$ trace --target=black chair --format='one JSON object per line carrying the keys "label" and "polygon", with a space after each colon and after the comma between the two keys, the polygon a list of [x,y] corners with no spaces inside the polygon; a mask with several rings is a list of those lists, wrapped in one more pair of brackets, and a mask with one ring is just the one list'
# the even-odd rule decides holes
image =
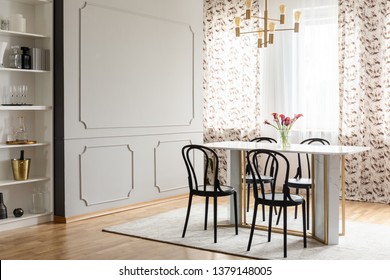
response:
{"label": "black chair", "polygon": [[[209,199],[211,196],[214,200],[214,242],[217,243],[217,207],[218,197],[230,196],[233,195],[234,201],[235,229],[235,233],[238,234],[237,201],[237,194],[235,188],[228,186],[221,186],[218,176],[219,164],[219,160],[215,151],[207,147],[199,145],[187,145],[182,148],[182,154],[188,174],[189,192],[189,197],[186,218],[182,236],[184,239],[186,232],[192,204],[192,199],[194,195],[201,196],[206,198],[205,205],[205,213],[204,230],[207,230],[208,209]],[[194,161],[195,157],[200,155],[205,159],[203,176],[203,182],[199,182]],[[207,175],[210,167],[210,162],[213,173],[213,182],[209,183]]]}
{"label": "black chair", "polygon": [[[273,181],[273,177],[272,173],[273,171],[270,164],[269,163],[269,158],[268,158],[263,166],[263,174],[262,179],[264,183],[270,183],[270,185]],[[250,175],[249,165],[247,163],[246,168],[246,175],[247,195],[247,212],[249,212],[250,202],[250,193],[251,185],[253,185],[251,173]],[[260,142],[277,143],[277,142],[274,138],[266,137],[256,137],[258,138],[251,139],[250,142]],[[265,217],[264,204],[262,209],[263,217],[263,221],[265,221]]]}
{"label": "black chair", "polygon": [[[298,158],[298,165],[296,175],[288,180],[288,184],[290,188],[296,188],[296,194],[299,194],[299,190],[304,189],[306,192],[306,197],[307,219],[307,229],[311,228],[310,227],[310,190],[312,185],[311,172],[311,167],[309,154],[305,153],[306,160],[306,164],[302,164],[300,152],[297,156]],[[299,144],[313,144],[330,145],[329,141],[321,138],[307,138]],[[307,177],[302,177],[302,171],[304,167],[306,167],[307,173]],[[295,211],[295,220],[297,217],[297,212],[298,210],[296,206]],[[276,223],[278,224],[280,216],[280,212]]]}
{"label": "black chair", "polygon": [[[305,201],[303,197],[298,195],[290,194],[290,190],[288,184],[289,171],[290,167],[289,162],[285,156],[279,152],[263,149],[256,149],[247,153],[247,161],[249,164],[250,170],[253,180],[254,207],[253,218],[248,245],[247,250],[249,251],[251,247],[256,221],[258,206],[261,205],[269,206],[268,242],[271,242],[272,220],[272,211],[274,207],[281,207],[280,213],[283,209],[283,231],[284,257],[287,257],[287,207],[302,205],[303,219],[303,238],[304,248],[307,248],[306,235],[306,216]],[[261,179],[262,176],[257,167],[257,163],[263,155],[271,159],[271,164],[274,169],[274,183],[271,184],[271,191],[267,193],[265,190],[264,183]],[[279,169],[282,163],[286,169],[283,180],[283,188],[282,192],[276,192],[276,183]],[[257,177],[261,180],[256,180]]]}

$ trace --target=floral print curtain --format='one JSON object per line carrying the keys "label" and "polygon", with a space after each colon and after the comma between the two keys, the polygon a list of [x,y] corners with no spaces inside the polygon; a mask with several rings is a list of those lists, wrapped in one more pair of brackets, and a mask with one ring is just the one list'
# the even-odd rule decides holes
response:
{"label": "floral print curtain", "polygon": [[339,141],[341,145],[349,145],[370,146],[371,150],[365,153],[346,157],[346,195],[348,199],[355,200],[386,203],[390,203],[390,0],[339,0],[339,50],[340,116]]}
{"label": "floral print curtain", "polygon": [[[244,17],[245,9],[245,0],[204,0],[204,118],[204,142],[247,139],[253,137],[258,134],[260,124],[258,119],[259,113],[259,94],[260,90],[259,77],[259,55],[256,36],[242,36],[236,39],[234,17],[240,14]],[[257,14],[258,6],[257,1],[253,1],[252,7]],[[243,25],[248,23],[242,21]]]}
{"label": "floral print curtain", "polygon": [[[260,127],[259,112],[260,108],[259,103],[260,85],[259,81],[260,55],[257,48],[257,41],[256,36],[242,36],[236,39],[234,19],[239,13],[244,18],[245,10],[245,0],[204,0],[204,84],[204,143],[228,140],[248,140],[259,135]],[[220,166],[220,171],[223,183],[225,183],[227,166],[227,155],[222,149],[218,153],[221,161]],[[258,14],[258,1],[252,1],[252,10]],[[257,24],[255,23],[242,22],[246,29],[252,28],[247,24]]]}

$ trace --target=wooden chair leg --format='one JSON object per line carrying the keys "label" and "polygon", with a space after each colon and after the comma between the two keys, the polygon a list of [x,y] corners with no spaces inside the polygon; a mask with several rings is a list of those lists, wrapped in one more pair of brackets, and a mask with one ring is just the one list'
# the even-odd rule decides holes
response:
{"label": "wooden chair leg", "polygon": [[186,237],[185,236],[188,223],[191,209],[192,201],[192,194],[190,194],[189,197],[187,209],[187,211],[184,227],[182,235],[182,238]]}
{"label": "wooden chair leg", "polygon": [[[296,220],[297,218],[298,206],[295,206],[295,216],[294,216]],[[300,189],[296,188],[296,195],[299,195],[299,190]]]}
{"label": "wooden chair leg", "polygon": [[285,205],[283,208],[283,231],[284,247],[284,256],[286,259],[287,255],[287,208]]}
{"label": "wooden chair leg", "polygon": [[218,209],[217,204],[217,198],[215,195],[214,200],[214,243],[217,243],[217,207]]}
{"label": "wooden chair leg", "polygon": [[266,206],[262,205],[262,216],[264,222],[265,220],[265,207]]}
{"label": "wooden chair leg", "polygon": [[306,192],[307,199],[306,201],[307,209],[306,207],[307,212],[306,210],[307,216],[306,214],[307,220],[307,228],[309,231],[310,227],[310,189],[308,188],[307,187]]}
{"label": "wooden chair leg", "polygon": [[247,250],[248,251],[250,251],[251,246],[254,232],[256,220],[258,204],[255,203],[254,207],[254,211],[253,216],[251,229],[248,243]]}
{"label": "wooden chair leg", "polygon": [[282,210],[282,208],[281,206],[278,213],[277,222],[276,220],[276,225],[280,224],[279,223]]}
{"label": "wooden chair leg", "polygon": [[303,234],[304,248],[308,247],[307,246],[306,229],[306,213],[307,215],[306,211],[305,206],[306,208],[305,202],[302,203],[303,223]]}
{"label": "wooden chair leg", "polygon": [[250,198],[250,185],[251,184],[247,183],[247,212],[249,212]]}
{"label": "wooden chair leg", "polygon": [[235,232],[237,236],[238,234],[238,216],[237,201],[237,193],[235,193],[233,194],[234,202],[234,206],[235,222]]}
{"label": "wooden chair leg", "polygon": [[208,211],[209,201],[209,197],[206,197],[205,204],[205,215],[204,226],[204,230],[207,230],[208,216]]}
{"label": "wooden chair leg", "polygon": [[272,217],[273,213],[272,212],[273,208],[272,206],[268,207],[270,208],[269,213],[269,218],[268,233],[268,242],[272,241],[271,240],[272,224]]}

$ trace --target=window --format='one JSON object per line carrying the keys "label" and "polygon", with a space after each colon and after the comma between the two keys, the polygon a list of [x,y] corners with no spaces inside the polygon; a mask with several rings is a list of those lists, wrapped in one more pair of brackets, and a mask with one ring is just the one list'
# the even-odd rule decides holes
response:
{"label": "window", "polygon": [[338,63],[338,16],[337,1],[333,0],[325,1],[301,1],[311,5],[307,7],[303,2],[302,7],[290,7],[289,14],[293,14],[295,9],[302,10],[302,16],[299,34],[294,34],[287,32],[278,32],[275,43],[262,53],[262,73],[263,86],[262,90],[261,105],[262,116],[269,119],[272,111],[292,116],[296,113],[300,113],[304,115],[293,128],[300,139],[307,137],[324,137],[333,142],[337,141],[339,114],[339,87],[338,78],[339,74]]}

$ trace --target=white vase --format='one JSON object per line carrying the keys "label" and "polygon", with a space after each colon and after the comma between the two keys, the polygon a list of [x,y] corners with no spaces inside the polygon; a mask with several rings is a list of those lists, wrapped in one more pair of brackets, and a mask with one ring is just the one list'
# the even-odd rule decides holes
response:
{"label": "white vase", "polygon": [[3,68],[4,68],[3,60],[5,51],[8,44],[8,42],[0,42],[0,67]]}

